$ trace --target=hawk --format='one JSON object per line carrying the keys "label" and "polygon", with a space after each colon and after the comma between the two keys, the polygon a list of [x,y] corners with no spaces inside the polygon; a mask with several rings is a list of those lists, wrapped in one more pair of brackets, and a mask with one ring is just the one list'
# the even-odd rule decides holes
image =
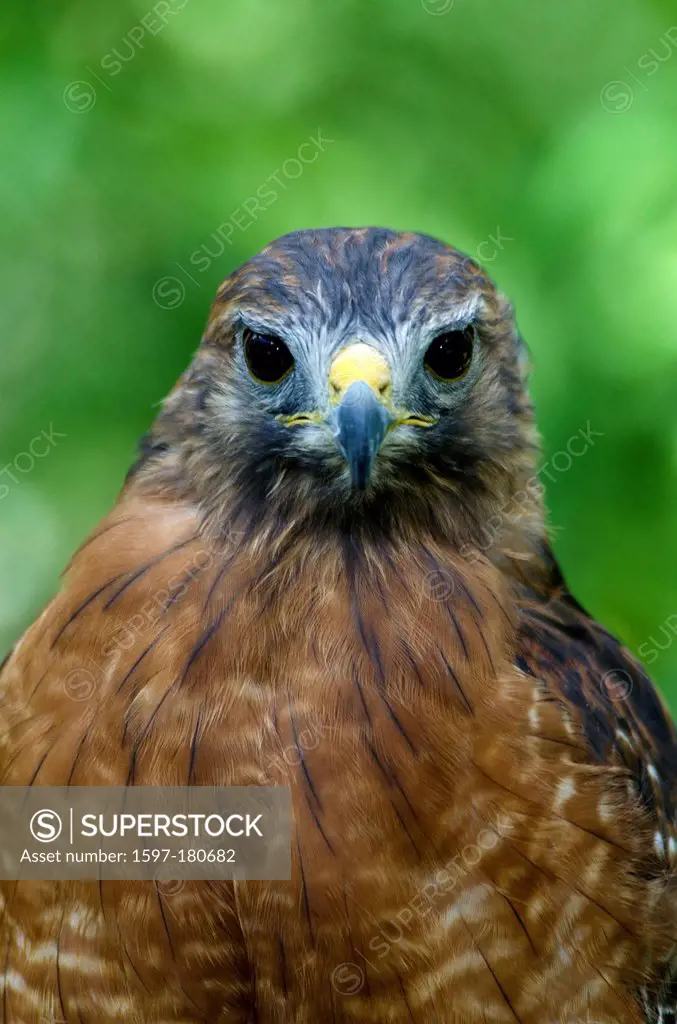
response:
{"label": "hawk", "polygon": [[220,288],[196,357],[162,407],[114,509],[73,557],[60,592],[13,650],[1,674],[0,777],[4,785],[287,785],[294,803],[291,882],[189,882],[174,893],[153,882],[2,882],[0,941],[3,1022],[208,1022],[212,1024],[509,1024],[633,1024],[677,1021],[675,880],[677,748],[672,724],[649,679],[634,658],[571,597],[549,545],[537,469],[540,448],[526,387],[527,361],[510,306],[475,262],[427,236],[372,228],[303,231],[284,236],[234,272]]}

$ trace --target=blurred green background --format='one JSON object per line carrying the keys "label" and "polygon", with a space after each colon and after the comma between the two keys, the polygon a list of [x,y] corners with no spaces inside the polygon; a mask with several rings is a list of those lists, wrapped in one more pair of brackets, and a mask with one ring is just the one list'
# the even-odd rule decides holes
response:
{"label": "blurred green background", "polygon": [[[52,594],[67,557],[113,502],[140,436],[199,341],[213,292],[229,271],[277,235],[302,226],[378,224],[432,233],[477,256],[514,302],[535,363],[533,386],[547,460],[554,458],[546,483],[556,549],[576,596],[635,650],[663,646],[649,667],[677,710],[677,643],[665,623],[677,610],[677,11],[668,0],[571,0],[565,7],[536,0],[279,0],[120,0],[116,4],[16,2],[2,7],[0,231],[0,468],[0,564],[0,648],[7,648]],[[600,435],[581,458],[560,457],[571,437],[589,426]]]}

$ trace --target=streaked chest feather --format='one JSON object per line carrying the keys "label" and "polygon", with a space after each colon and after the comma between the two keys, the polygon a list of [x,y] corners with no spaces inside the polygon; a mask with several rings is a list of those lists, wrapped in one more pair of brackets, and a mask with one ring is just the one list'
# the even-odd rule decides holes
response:
{"label": "streaked chest feather", "polygon": [[[554,1020],[638,1021],[616,983],[643,945],[634,937],[632,917],[639,895],[615,835],[599,833],[599,807],[618,798],[613,789],[593,779],[566,721],[514,665],[513,607],[497,570],[481,563],[468,567],[441,552],[420,551],[414,558],[344,574],[330,564],[292,575],[274,574],[253,579],[250,572],[211,564],[130,630],[130,622],[165,585],[170,569],[180,579],[194,552],[177,546],[160,578],[154,568],[128,585],[117,564],[105,566],[111,587],[91,600],[81,592],[70,611],[58,602],[37,625],[43,646],[66,646],[58,678],[42,679],[9,725],[29,738],[5,780],[17,784],[48,770],[50,783],[289,784],[295,801],[293,882],[183,887],[178,893],[131,897],[124,887],[110,887],[102,898],[85,884],[62,893],[73,909],[60,940],[78,950],[84,941],[79,922],[87,920],[89,946],[105,965],[106,991],[132,993],[139,981],[131,976],[125,957],[157,995],[165,1020],[192,1019],[190,1005],[219,1008],[223,1022],[249,1021],[251,1000],[267,1007],[257,1021],[443,1021],[517,1020],[543,1024],[545,1004],[561,1008]],[[65,680],[83,666],[97,682],[89,698],[58,709]],[[160,990],[157,976],[167,942],[180,980]],[[27,942],[54,942],[54,920],[42,917]],[[96,987],[89,986],[77,1012],[99,1005]],[[605,974],[591,966],[589,951],[602,948]],[[117,930],[111,931],[105,909],[113,907]],[[30,958],[24,958],[24,984],[30,980]]]}

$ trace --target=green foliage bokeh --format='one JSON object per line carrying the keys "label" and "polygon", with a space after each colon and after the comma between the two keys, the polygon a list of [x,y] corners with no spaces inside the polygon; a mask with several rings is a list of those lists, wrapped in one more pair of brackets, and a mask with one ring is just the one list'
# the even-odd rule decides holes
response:
{"label": "green foliage bokeh", "polygon": [[[1,242],[0,467],[11,466],[43,430],[61,435],[49,453],[0,480],[0,648],[8,648],[53,592],[70,553],[113,503],[140,436],[197,345],[215,287],[231,270],[275,236],[302,226],[376,224],[428,232],[478,257],[512,300],[534,358],[533,387],[547,462],[588,426],[599,435],[585,455],[545,479],[556,550],[575,595],[635,650],[655,639],[663,646],[649,669],[677,707],[677,646],[665,624],[677,611],[677,223],[677,12],[668,0],[573,0],[565,6],[525,0],[356,0],[227,0],[125,0],[107,5],[14,0],[0,11],[2,162],[0,166]],[[295,173],[299,147],[320,132],[326,141],[316,160]],[[276,199],[242,209],[267,182]],[[198,263],[190,258],[205,246],[215,255]]]}

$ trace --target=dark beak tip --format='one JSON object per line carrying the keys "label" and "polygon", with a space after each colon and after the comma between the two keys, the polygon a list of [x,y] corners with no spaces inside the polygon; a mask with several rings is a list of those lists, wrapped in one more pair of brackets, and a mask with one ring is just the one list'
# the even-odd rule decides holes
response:
{"label": "dark beak tip", "polygon": [[336,438],[350,469],[353,486],[359,490],[365,490],[368,484],[374,461],[392,420],[391,415],[366,382],[359,381],[350,385],[336,411]]}
{"label": "dark beak tip", "polygon": [[366,490],[371,471],[371,464],[366,460],[358,460],[350,465],[352,482],[355,489],[362,491]]}

